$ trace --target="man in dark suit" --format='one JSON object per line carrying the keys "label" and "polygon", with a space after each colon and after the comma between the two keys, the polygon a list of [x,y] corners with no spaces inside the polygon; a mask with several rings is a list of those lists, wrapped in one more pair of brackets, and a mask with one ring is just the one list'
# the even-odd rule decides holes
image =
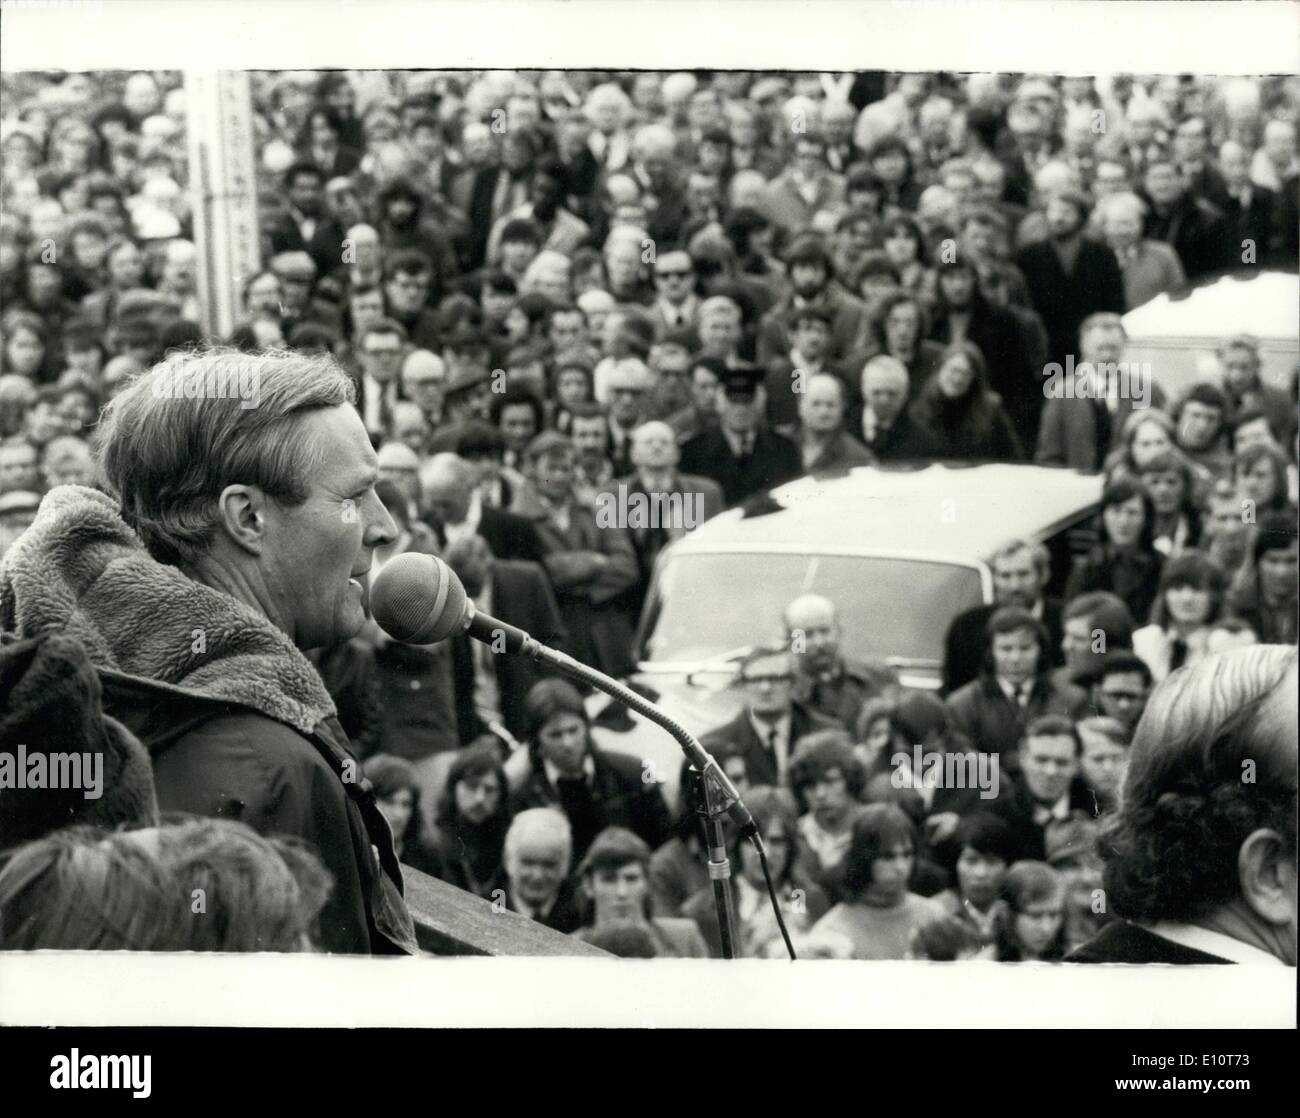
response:
{"label": "man in dark suit", "polygon": [[1046,627],[1028,611],[1016,606],[1001,606],[993,614],[987,623],[986,668],[979,676],[950,694],[946,701],[952,726],[967,737],[979,751],[1000,754],[1003,768],[1014,773],[1019,767],[1018,748],[1027,725],[1043,714],[1063,714],[1077,719],[1089,713],[1086,693],[1079,687],[1054,679],[1047,665],[1048,639]]}
{"label": "man in dark suit", "polygon": [[1020,748],[1020,772],[1017,780],[1008,787],[1005,783],[989,810],[1004,820],[1012,833],[1017,859],[1044,861],[1047,853],[1046,836],[1053,827],[1068,822],[1075,813],[1091,817],[1093,813],[1093,799],[1079,773],[1080,740],[1074,722],[1067,716],[1046,714],[1028,723]]}
{"label": "man in dark suit", "polygon": [[866,362],[861,375],[861,391],[863,402],[860,426],[865,446],[882,462],[932,459],[941,455],[941,448],[937,438],[910,416],[908,408],[909,377],[906,366],[896,358],[886,355],[877,355]]}
{"label": "man in dark suit", "polygon": [[1113,250],[1084,236],[1090,212],[1088,199],[1072,189],[1054,193],[1046,202],[1045,216],[1049,237],[1044,241],[1026,246],[1017,254],[1016,263],[1024,276],[1033,303],[1048,334],[1048,361],[1064,365],[1067,354],[1074,352],[1083,320],[1093,313],[1107,311],[1122,314],[1126,309],[1123,277]]}
{"label": "man in dark suit", "polygon": [[760,385],[763,371],[751,365],[739,365],[728,370],[719,389],[719,427],[695,436],[682,447],[681,467],[683,472],[700,475],[715,481],[721,488],[729,508],[751,496],[799,476],[803,472],[800,451],[793,442],[768,430],[762,420],[766,406],[765,395]]}
{"label": "man in dark suit", "polygon": [[282,179],[288,202],[288,209],[268,230],[272,255],[294,251],[306,251],[312,257],[319,275],[326,275],[338,268],[343,256],[345,234],[343,228],[328,213],[325,206],[325,175],[315,163],[299,161],[292,164],[285,172]]}
{"label": "man in dark suit", "polygon": [[435,534],[441,547],[466,535],[480,535],[487,542],[494,556],[506,560],[522,560],[542,564],[548,552],[534,525],[525,517],[488,506],[482,499],[476,485],[478,474],[471,464],[449,451],[431,456],[423,465],[420,472],[420,500],[422,517]]}
{"label": "man in dark suit", "polygon": [[[1048,400],[1041,416],[1035,461],[1044,464],[1064,465],[1089,472],[1100,472],[1112,447],[1117,445],[1124,424],[1135,408],[1143,405],[1143,401],[1133,395],[1104,392],[1106,386],[1099,381],[1083,395],[1076,394],[1077,378],[1071,377],[1071,395],[1056,395]],[[1117,365],[1124,356],[1126,336],[1120,315],[1105,311],[1092,315],[1081,325],[1079,345],[1080,359],[1076,365],[1088,364],[1094,367]],[[1162,408],[1166,397],[1159,386],[1149,382],[1143,386],[1150,394],[1147,405]]]}
{"label": "man in dark suit", "polygon": [[1240,142],[1229,140],[1220,147],[1219,161],[1224,179],[1224,193],[1217,203],[1223,211],[1230,230],[1230,240],[1245,253],[1247,240],[1254,246],[1256,260],[1263,263],[1274,258],[1280,238],[1278,199],[1275,192],[1252,182],[1250,178],[1251,154]]}
{"label": "man in dark suit", "polygon": [[[1154,692],[1131,746],[1124,792],[1113,827],[1100,851],[1105,861],[1103,883],[1110,913],[1118,918],[1069,956],[1066,961],[1108,963],[1247,963],[1296,966],[1296,885],[1297,657],[1295,648],[1262,644],[1204,658],[1188,668],[1171,674]],[[1247,764],[1253,780],[1242,779]]]}
{"label": "man in dark suit", "polygon": [[986,628],[991,615],[1001,607],[1011,605],[1027,610],[1047,627],[1049,638],[1047,651],[1048,663],[1053,667],[1061,665],[1062,609],[1060,601],[1045,597],[1043,592],[1050,576],[1050,556],[1043,545],[1017,539],[1002,545],[991,559],[995,602],[973,607],[957,615],[951,624],[946,638],[943,674],[943,693],[947,695],[976,678],[984,667],[984,652],[987,645]]}
{"label": "man in dark suit", "polygon": [[[562,648],[568,639],[551,586],[541,566],[523,561],[496,560],[483,537],[476,535],[461,538],[448,545],[443,557],[460,578],[468,594],[480,611],[524,630],[546,646]],[[497,654],[488,646],[461,633],[453,638],[453,676],[459,739],[464,746],[499,723],[517,739],[524,734],[524,701],[533,684],[543,676],[536,661],[525,657]]]}
{"label": "man in dark suit", "polygon": [[1145,219],[1144,236],[1170,244],[1178,254],[1188,280],[1193,282],[1201,277],[1233,267],[1240,259],[1241,248],[1230,241],[1230,230],[1219,209],[1188,191],[1180,170],[1171,157],[1162,155],[1148,162],[1142,184],[1151,207]]}
{"label": "man in dark suit", "polygon": [[701,743],[709,750],[716,748],[743,757],[749,784],[787,786],[790,762],[797,743],[803,736],[814,731],[837,728],[837,723],[794,700],[795,670],[792,656],[784,644],[761,646],[750,653],[741,664],[738,683],[746,695],[743,709],[733,719],[706,734]]}

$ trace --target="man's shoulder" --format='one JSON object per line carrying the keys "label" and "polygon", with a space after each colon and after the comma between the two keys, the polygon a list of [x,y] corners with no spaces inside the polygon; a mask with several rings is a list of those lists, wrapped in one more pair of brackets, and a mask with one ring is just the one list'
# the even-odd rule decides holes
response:
{"label": "man's shoulder", "polygon": [[1105,963],[1203,965],[1230,964],[1230,960],[1178,944],[1128,921],[1119,920],[1107,925],[1091,939],[1066,956],[1064,961],[1071,963]]}

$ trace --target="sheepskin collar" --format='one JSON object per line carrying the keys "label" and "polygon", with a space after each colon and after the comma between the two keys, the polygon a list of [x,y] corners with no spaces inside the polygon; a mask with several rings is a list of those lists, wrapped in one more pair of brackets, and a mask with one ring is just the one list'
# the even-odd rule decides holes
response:
{"label": "sheepskin collar", "polygon": [[55,628],[83,643],[95,667],[203,698],[247,706],[309,735],[324,720],[335,715],[335,707],[315,668],[280,629],[255,610],[151,557],[134,531],[123,521],[112,498],[82,486],[60,486],[47,493],[32,524],[0,562],[0,628],[26,636]]}

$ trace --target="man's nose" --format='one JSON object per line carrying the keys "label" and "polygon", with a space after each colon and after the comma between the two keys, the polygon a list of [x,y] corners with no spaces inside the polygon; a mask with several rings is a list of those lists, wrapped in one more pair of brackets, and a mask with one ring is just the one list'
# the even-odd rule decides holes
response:
{"label": "man's nose", "polygon": [[376,507],[372,515],[368,518],[365,531],[362,539],[369,548],[388,544],[397,539],[398,529],[391,515],[384,504],[376,497],[374,502]]}

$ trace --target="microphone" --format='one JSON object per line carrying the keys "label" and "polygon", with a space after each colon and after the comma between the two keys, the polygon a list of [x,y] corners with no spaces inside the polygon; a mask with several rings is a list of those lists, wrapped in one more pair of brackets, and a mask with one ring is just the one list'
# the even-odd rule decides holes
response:
{"label": "microphone", "polygon": [[386,563],[370,587],[369,602],[374,621],[393,639],[406,644],[431,644],[462,633],[491,646],[494,652],[524,656],[544,662],[559,671],[605,692],[670,732],[708,784],[711,797],[719,810],[725,811],[746,838],[761,844],[758,829],[737,790],[713,757],[676,721],[630,688],[558,650],[547,647],[522,630],[476,610],[457,574],[442,559],[426,554],[407,551]]}

